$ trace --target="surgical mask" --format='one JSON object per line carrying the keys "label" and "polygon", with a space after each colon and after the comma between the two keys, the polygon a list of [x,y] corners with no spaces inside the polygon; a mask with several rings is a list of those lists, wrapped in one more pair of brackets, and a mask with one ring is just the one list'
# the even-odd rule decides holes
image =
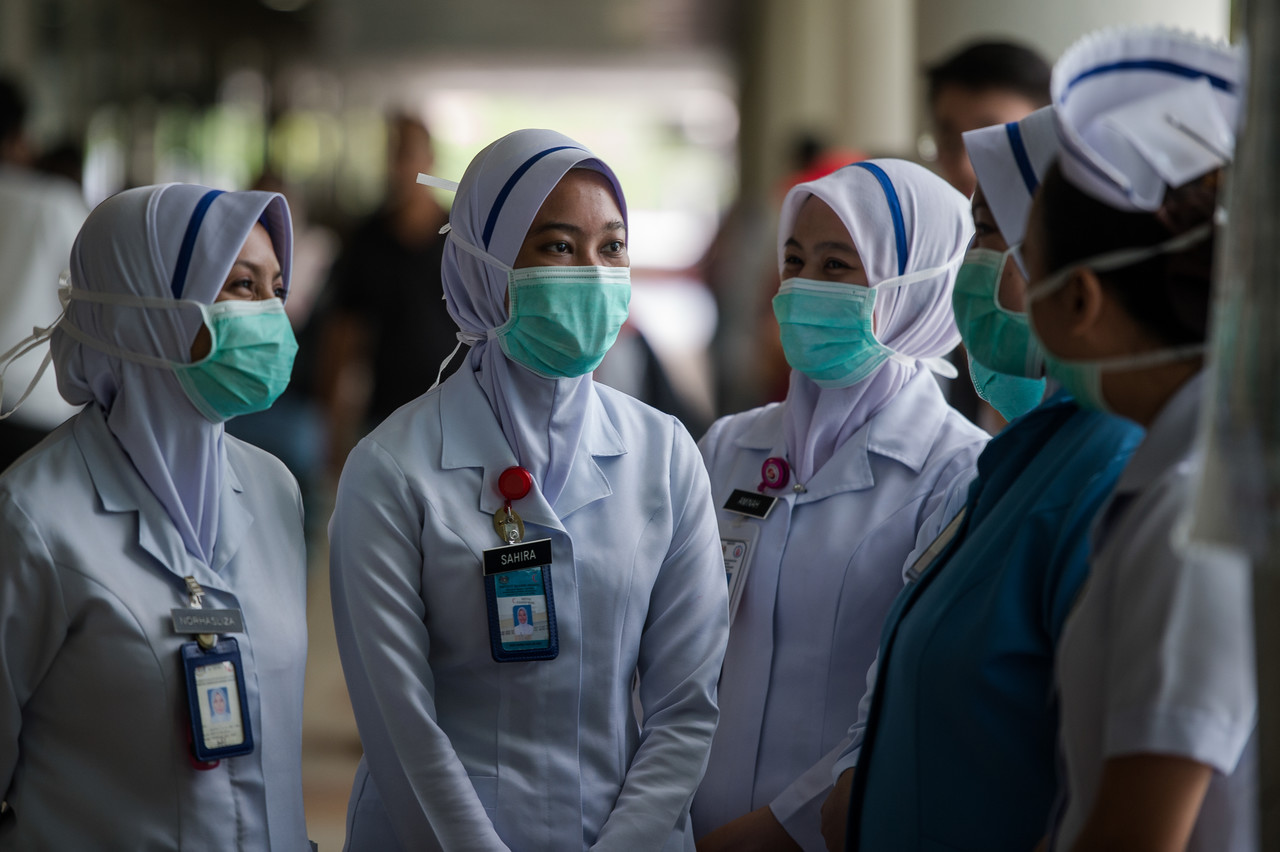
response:
{"label": "surgical mask", "polygon": [[979,396],[993,406],[1006,421],[1012,421],[1037,407],[1043,399],[1047,383],[1044,378],[1034,379],[1011,375],[987,369],[970,354],[968,358],[970,377]]}
{"label": "surgical mask", "polygon": [[952,379],[957,374],[944,359],[918,359],[900,354],[877,339],[874,332],[874,306],[879,292],[936,278],[947,270],[948,266],[929,268],[887,279],[874,287],[798,278],[784,280],[771,303],[780,328],[781,341],[788,364],[823,388],[840,388],[852,386],[872,375],[889,359],[910,365],[922,360],[930,369]]}
{"label": "surgical mask", "polygon": [[198,308],[211,338],[210,354],[195,363],[187,363],[136,353],[91,337],[64,317],[58,327],[82,344],[134,363],[171,369],[194,407],[207,419],[215,423],[269,408],[288,386],[297,344],[282,302],[279,298],[256,301],[229,300],[208,305],[192,300],[175,300],[86,291],[70,290],[67,299],[142,308],[176,309],[191,306]]}
{"label": "surgical mask", "polygon": [[1017,245],[1003,252],[982,248],[969,249],[958,273],[952,299],[956,322],[966,349],[983,368],[1013,377],[1039,379],[1043,372],[1043,355],[1036,339],[1032,334],[1027,313],[1007,310],[998,302],[999,286],[1004,268]]}
{"label": "surgical mask", "polygon": [[[1101,376],[1103,372],[1140,370],[1191,359],[1203,355],[1207,347],[1203,342],[1097,360],[1064,360],[1053,355],[1036,336],[1037,343],[1043,354],[1046,374],[1059,382],[1081,407],[1113,414],[1103,395]],[[1212,225],[1205,224],[1155,246],[1116,250],[1077,262],[1053,274],[1028,289],[1027,297],[1029,304],[1045,298],[1063,287],[1075,271],[1085,267],[1101,272],[1124,268],[1163,254],[1183,251],[1208,238],[1212,232]]]}
{"label": "surgical mask", "polygon": [[540,266],[515,269],[450,231],[450,238],[459,249],[507,273],[509,318],[504,324],[488,332],[488,338],[496,340],[507,357],[545,378],[569,378],[584,375],[596,369],[615,340],[628,315],[631,290],[629,268],[594,266]]}
{"label": "surgical mask", "polygon": [[596,369],[615,340],[628,315],[631,290],[628,268],[592,266],[541,266],[513,270],[508,273],[509,320],[493,332],[505,355],[546,379],[582,376]]}

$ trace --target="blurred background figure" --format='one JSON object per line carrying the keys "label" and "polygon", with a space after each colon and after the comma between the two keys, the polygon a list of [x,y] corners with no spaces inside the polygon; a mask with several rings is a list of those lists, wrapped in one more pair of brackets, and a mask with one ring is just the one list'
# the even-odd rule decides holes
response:
{"label": "blurred background figure", "polygon": [[456,326],[447,313],[440,278],[444,237],[438,232],[447,220],[447,212],[428,189],[416,183],[418,173],[432,173],[435,162],[431,133],[422,121],[402,112],[388,118],[387,194],[382,205],[354,229],[337,259],[322,298],[318,342],[318,387],[327,417],[330,471],[336,476],[347,453],[359,438],[393,411],[430,389],[442,362],[457,345]]}
{"label": "blurred background figure", "polygon": [[[59,316],[58,278],[68,264],[71,247],[88,211],[78,187],[68,179],[34,170],[35,153],[25,130],[28,106],[26,96],[13,79],[0,77],[0,343],[0,352],[30,334],[34,327],[51,325]],[[59,396],[52,370],[46,372],[18,412],[0,422],[0,471],[36,444],[43,436],[76,411]],[[17,362],[8,370],[3,387],[3,412],[13,408],[36,374],[43,356],[32,355]]]}
{"label": "blurred background figure", "polygon": [[972,196],[977,181],[961,138],[966,131],[1019,120],[1049,102],[1050,65],[1040,53],[1024,45],[1006,41],[983,41],[967,46],[927,70],[929,111],[937,150],[937,165],[944,178],[967,196]]}

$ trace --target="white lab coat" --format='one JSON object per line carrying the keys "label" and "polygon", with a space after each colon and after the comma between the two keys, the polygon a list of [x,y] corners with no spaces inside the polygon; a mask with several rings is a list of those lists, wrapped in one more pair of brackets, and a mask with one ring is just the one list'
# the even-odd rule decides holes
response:
{"label": "white lab coat", "polygon": [[[472,371],[465,370],[394,414],[355,448],[344,469],[330,531],[333,601],[338,643],[364,748],[348,815],[348,849],[553,850],[693,850],[687,809],[702,772],[718,714],[714,692],[727,636],[727,606],[723,567],[705,473],[692,440],[675,420],[602,385],[588,408],[578,453],[554,512],[536,488],[514,506],[525,522],[525,540],[552,539],[552,585],[559,632],[559,656],[551,661],[496,663],[491,659],[481,551],[499,544],[492,517],[503,504],[496,485],[500,472],[517,462]],[[643,717],[638,727],[631,703],[631,678],[638,670]]]}
{"label": "white lab coat", "polygon": [[[278,460],[227,435],[227,458],[213,570],[189,554],[168,515],[143,482],[110,432],[99,408],[92,403],[0,476],[0,778],[10,810],[0,817],[0,849],[308,850],[301,787],[301,713],[306,646],[305,565],[301,502],[295,482]],[[206,591],[205,607],[241,608],[247,632],[235,634],[242,656],[256,750],[205,772],[190,766],[188,703],[178,648],[194,638],[173,632],[170,609],[188,605],[185,575],[193,575]]]}
{"label": "white lab coat", "polygon": [[1177,756],[1207,765],[1214,770],[1186,852],[1250,852],[1257,849],[1257,697],[1253,633],[1252,572],[1247,557],[1224,549],[1186,549],[1174,542],[1176,525],[1190,500],[1200,455],[1193,448],[1204,380],[1203,372],[1179,389],[1151,425],[1096,522],[1090,576],[1064,628],[1057,659],[1061,747],[1069,790],[1054,841],[1056,849],[1070,849],[1088,820],[1107,759],[1141,753]]}
{"label": "white lab coat", "polygon": [[[903,563],[915,547],[921,525],[942,506],[953,483],[968,481],[988,436],[947,405],[930,373],[921,371],[796,492],[794,480],[781,490],[765,492],[780,498],[765,521],[748,519],[720,508],[718,516],[722,539],[755,542],[720,681],[721,717],[705,778],[692,807],[698,837],[765,804],[802,848],[824,850],[818,810],[831,787],[832,764],[844,749],[864,691],[863,675],[874,659],[885,613],[903,585]],[[782,404],[775,404],[719,420],[699,443],[709,468],[716,507],[722,507],[733,489],[756,490],[766,458],[785,456]]]}

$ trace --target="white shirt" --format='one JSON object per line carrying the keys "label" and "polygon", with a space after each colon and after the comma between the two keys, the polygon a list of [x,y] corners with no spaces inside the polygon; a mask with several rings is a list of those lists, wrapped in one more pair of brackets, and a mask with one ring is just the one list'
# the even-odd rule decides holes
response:
{"label": "white shirt", "polygon": [[[988,436],[947,405],[930,373],[921,370],[884,408],[847,440],[797,493],[793,483],[766,493],[780,498],[764,522],[719,509],[721,540],[746,543],[750,565],[733,626],[720,685],[721,717],[707,772],[693,805],[695,831],[699,836],[767,804],[788,832],[804,849],[826,849],[819,832],[819,809],[831,786],[832,764],[844,749],[864,691],[862,676],[874,659],[885,613],[903,585],[903,566],[927,518],[940,511],[955,482],[967,482]],[[700,443],[712,477],[716,507],[722,507],[734,488],[755,492],[765,458],[784,456],[783,406],[776,404],[719,420]]]}
{"label": "white shirt", "polygon": [[[61,310],[58,294],[59,275],[68,268],[71,248],[88,212],[79,190],[67,180],[8,166],[0,168],[0,354],[30,335],[34,327],[46,327],[58,320]],[[7,422],[49,431],[76,411],[58,393],[54,372],[50,367],[20,409]],[[5,412],[15,404],[38,369],[48,347],[41,347],[10,366],[4,376],[3,404]]]}
{"label": "white shirt", "polygon": [[[307,851],[301,780],[301,720],[306,645],[305,564],[300,495],[283,464],[260,450],[226,435],[226,466],[213,568],[191,556],[166,512],[141,480],[92,403],[0,477],[0,783],[10,809],[0,817],[0,850],[278,850]],[[179,648],[193,638],[173,632],[170,610],[188,605],[187,574],[205,588],[205,607],[241,609],[246,632],[235,634],[242,658],[255,751],[196,772],[189,763],[189,708]]]}
{"label": "white shirt", "polygon": [[1256,695],[1250,565],[1246,559],[1221,552],[1184,551],[1170,543],[1174,527],[1190,498],[1197,458],[1193,445],[1203,382],[1201,374],[1181,388],[1160,413],[1122,475],[1114,495],[1097,522],[1091,573],[1077,606],[1066,623],[1058,652],[1061,746],[1067,772],[1068,796],[1054,839],[1054,849],[1070,850],[1092,810],[1106,759],[1127,755],[1156,754],[1183,757],[1212,767],[1214,772],[1187,850],[1191,852],[1253,852],[1256,848]]}
{"label": "white shirt", "polygon": [[[687,809],[704,767],[718,713],[714,694],[729,628],[724,573],[706,474],[692,440],[677,421],[613,390],[599,385],[584,416],[581,443],[554,511],[537,488],[512,506],[524,521],[526,542],[548,537],[560,654],[548,661],[496,663],[492,658],[481,554],[500,543],[492,519],[504,502],[496,486],[500,472],[517,462],[472,371],[466,368],[390,417],[354,449],[343,472],[330,532],[333,603],[338,644],[365,752],[349,808],[349,850],[446,849],[566,852],[570,850],[694,850]],[[631,707],[631,682],[639,674],[640,725]]]}

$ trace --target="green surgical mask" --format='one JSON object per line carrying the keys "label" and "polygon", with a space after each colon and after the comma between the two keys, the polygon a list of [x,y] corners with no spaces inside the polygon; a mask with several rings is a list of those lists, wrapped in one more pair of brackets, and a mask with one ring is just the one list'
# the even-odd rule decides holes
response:
{"label": "green surgical mask", "polygon": [[129,351],[86,334],[65,317],[57,327],[83,344],[128,361],[171,370],[195,408],[207,419],[215,423],[269,408],[288,385],[298,346],[280,298],[256,301],[229,300],[208,305],[200,302],[87,291],[71,289],[65,292],[65,299],[131,307],[166,309],[198,308],[212,339],[209,355],[195,363],[180,362]]}
{"label": "green surgical mask", "polygon": [[968,358],[970,376],[978,396],[993,406],[1005,420],[1012,421],[1037,407],[1043,399],[1047,384],[1045,379],[1031,379],[1007,374],[987,369],[970,354]]}
{"label": "green surgical mask", "polygon": [[240,415],[262,411],[270,407],[288,386],[298,346],[282,302],[279,298],[257,301],[225,301],[202,307],[205,324],[212,336],[212,346],[208,355],[198,362],[178,365],[174,368],[178,381],[197,410],[211,422],[221,422]]}
{"label": "green surgical mask", "polygon": [[1006,309],[998,303],[1000,278],[1015,246],[1003,252],[982,248],[970,249],[958,273],[952,299],[956,322],[967,351],[983,368],[1013,377],[1039,379],[1043,372],[1043,356],[1037,341],[1032,334],[1027,314]]}
{"label": "green surgical mask", "polygon": [[593,266],[537,266],[508,271],[509,320],[491,333],[509,358],[545,378],[580,377],[596,369],[615,340],[628,315],[631,288],[628,268]]}
{"label": "green surgical mask", "polygon": [[772,303],[779,326],[781,342],[788,364],[823,388],[840,388],[852,386],[870,376],[897,353],[874,338],[873,314],[877,291],[871,287],[798,278],[784,280]]}

